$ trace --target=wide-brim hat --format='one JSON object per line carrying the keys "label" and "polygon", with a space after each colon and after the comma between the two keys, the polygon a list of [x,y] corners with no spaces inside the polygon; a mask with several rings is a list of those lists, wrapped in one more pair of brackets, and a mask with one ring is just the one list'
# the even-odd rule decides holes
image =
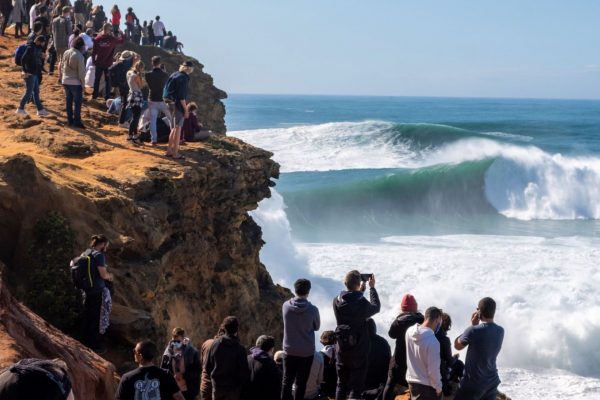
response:
{"label": "wide-brim hat", "polygon": [[119,58],[120,61],[125,61],[130,59],[133,58],[133,52],[126,50],[122,52]]}

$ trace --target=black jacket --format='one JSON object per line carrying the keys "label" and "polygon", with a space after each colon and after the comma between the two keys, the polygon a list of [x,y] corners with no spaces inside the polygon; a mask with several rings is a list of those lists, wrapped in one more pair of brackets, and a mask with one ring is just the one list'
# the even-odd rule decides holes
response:
{"label": "black jacket", "polygon": [[41,80],[43,69],[44,61],[42,48],[37,46],[34,44],[28,44],[27,48],[24,53],[21,61],[23,73],[24,72],[28,74],[37,75]]}
{"label": "black jacket", "polygon": [[281,394],[282,375],[273,358],[267,353],[254,347],[248,357],[248,364],[250,372],[250,378],[246,389],[244,393],[244,400],[280,400]]}
{"label": "black jacket", "polygon": [[[199,352],[189,341],[186,337],[186,341],[182,350],[185,369],[184,378],[186,382],[187,390],[186,394],[193,397],[198,395],[200,388],[200,384],[201,366]],[[174,356],[172,350],[171,352],[168,346],[163,355],[161,363],[161,368],[166,370],[172,374],[173,370],[171,362],[172,357]]]}
{"label": "black jacket", "polygon": [[333,306],[336,319],[337,325],[349,325],[356,336],[357,344],[351,349],[343,351],[339,348],[337,364],[342,366],[353,368],[365,367],[370,349],[370,340],[367,323],[367,319],[376,314],[380,311],[380,301],[377,292],[374,288],[370,288],[370,301],[365,298],[363,293],[359,291],[351,292],[343,291],[333,301]]}
{"label": "black jacket", "polygon": [[388,333],[391,339],[396,339],[396,344],[394,352],[394,358],[396,366],[400,368],[405,372],[402,376],[404,376],[407,368],[405,335],[408,328],[417,323],[422,324],[424,321],[424,316],[418,312],[415,313],[407,312],[405,313],[401,313],[393,322]]}
{"label": "black jacket", "polygon": [[366,390],[377,389],[385,385],[387,380],[391,356],[391,349],[387,341],[376,333],[376,326],[374,320],[369,320],[368,324],[370,337],[371,347],[368,359],[369,363],[365,387]]}
{"label": "black jacket", "polygon": [[213,342],[203,366],[211,378],[213,389],[218,392],[219,389],[229,390],[243,387],[248,380],[249,373],[246,349],[240,344],[238,338],[225,335],[218,338]]}
{"label": "black jacket", "polygon": [[145,74],[145,78],[149,88],[149,101],[158,102],[163,102],[163,92],[165,84],[169,77],[169,75],[160,68],[154,68],[153,70]]}

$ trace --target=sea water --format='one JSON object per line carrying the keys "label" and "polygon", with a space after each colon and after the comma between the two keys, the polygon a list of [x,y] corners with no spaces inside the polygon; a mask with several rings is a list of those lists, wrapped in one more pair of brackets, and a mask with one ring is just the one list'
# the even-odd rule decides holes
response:
{"label": "sea water", "polygon": [[497,322],[506,329],[505,342],[498,361],[502,383],[500,389],[515,399],[600,399],[600,101],[302,96],[268,96],[234,95],[227,101],[229,134],[273,152],[283,171],[270,199],[264,200],[252,214],[262,228],[266,244],[260,255],[276,282],[290,286],[297,277],[309,277],[315,285],[311,298],[321,309],[324,330],[335,328],[331,300],[342,288],[343,275],[350,269],[376,274],[383,311],[375,317],[380,333],[383,337],[399,310],[400,299],[406,291],[415,295],[422,310],[435,304],[453,316],[452,338],[465,329],[480,297],[491,296],[497,300]]}

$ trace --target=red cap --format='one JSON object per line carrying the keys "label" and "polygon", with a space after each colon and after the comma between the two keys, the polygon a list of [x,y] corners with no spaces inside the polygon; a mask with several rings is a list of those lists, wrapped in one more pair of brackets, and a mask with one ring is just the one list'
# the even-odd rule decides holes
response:
{"label": "red cap", "polygon": [[417,312],[417,302],[413,295],[406,293],[403,297],[401,303],[401,311],[404,312]]}

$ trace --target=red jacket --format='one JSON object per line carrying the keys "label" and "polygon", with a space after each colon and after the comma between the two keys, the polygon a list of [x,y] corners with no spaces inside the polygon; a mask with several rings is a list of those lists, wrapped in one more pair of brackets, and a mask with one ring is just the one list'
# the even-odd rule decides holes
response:
{"label": "red jacket", "polygon": [[117,37],[110,35],[106,35],[102,34],[94,38],[94,44],[92,58],[93,62],[97,67],[106,68],[110,67],[113,63],[113,58],[115,47],[124,42],[124,37],[121,35]]}

